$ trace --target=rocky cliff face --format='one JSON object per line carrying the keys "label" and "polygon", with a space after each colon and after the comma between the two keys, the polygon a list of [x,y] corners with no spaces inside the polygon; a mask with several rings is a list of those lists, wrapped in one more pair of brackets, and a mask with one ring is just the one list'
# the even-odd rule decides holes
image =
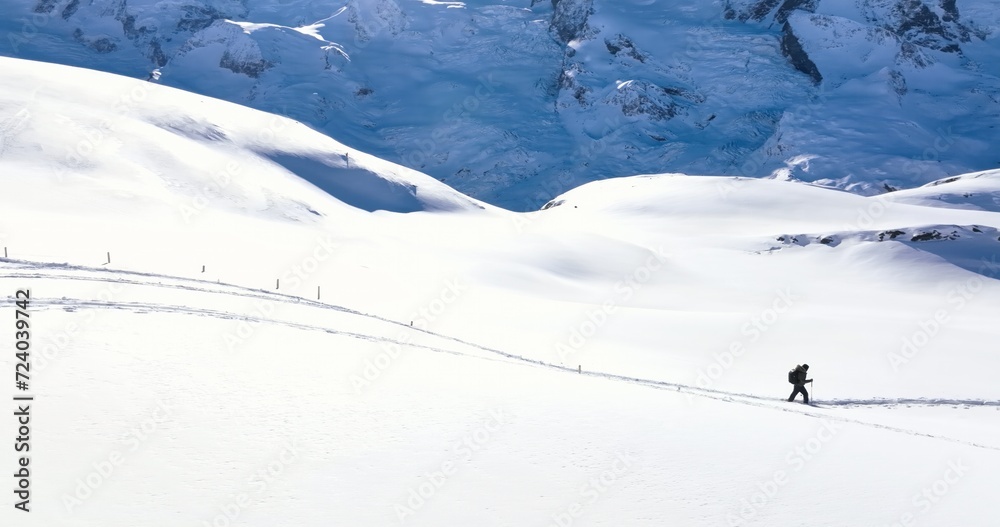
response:
{"label": "rocky cliff face", "polygon": [[571,186],[605,177],[667,171],[802,179],[867,193],[919,184],[957,173],[996,167],[1000,160],[986,141],[1000,125],[1000,16],[992,0],[725,0],[722,5],[708,2],[620,2],[609,0],[535,0],[412,2],[393,0],[349,0],[335,6],[304,0],[36,0],[0,22],[0,31],[12,36],[5,54],[74,64],[144,78],[158,67],[160,82],[291,116],[355,147],[426,172],[469,194],[515,209],[534,209]]}
{"label": "rocky cliff face", "polygon": [[804,48],[792,25],[786,21],[782,27],[781,45],[783,54],[788,58],[791,65],[797,70],[807,75],[818,85],[822,82],[823,77],[818,68]]}
{"label": "rocky cliff face", "polygon": [[[742,21],[786,23],[789,15],[797,11],[829,14],[890,32],[902,42],[912,46],[953,53],[961,53],[961,45],[974,39],[985,40],[990,32],[989,28],[979,28],[973,25],[964,23],[957,0],[859,0],[853,7],[845,8],[841,2],[817,0],[727,0],[725,7],[725,17]],[[782,33],[794,32],[794,28],[785,26]]]}
{"label": "rocky cliff face", "polygon": [[219,20],[243,18],[249,14],[246,5],[237,1],[196,1],[169,3],[130,2],[126,0],[95,1],[88,3],[77,0],[39,0],[34,8],[35,13],[57,14],[71,28],[76,40],[103,53],[126,48],[145,56],[154,67],[162,67],[192,39]]}
{"label": "rocky cliff face", "polygon": [[567,43],[578,38],[583,37],[587,28],[587,22],[593,11],[593,0],[552,0],[553,12],[551,21],[552,29],[562,42]]}

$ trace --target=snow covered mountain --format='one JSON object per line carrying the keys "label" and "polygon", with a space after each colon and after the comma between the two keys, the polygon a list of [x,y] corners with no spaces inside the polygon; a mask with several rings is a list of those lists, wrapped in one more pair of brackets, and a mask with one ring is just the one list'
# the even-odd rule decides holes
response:
{"label": "snow covered mountain", "polygon": [[[992,501],[1000,482],[1000,386],[996,381],[1000,309],[1000,171],[950,177],[919,188],[874,197],[777,179],[659,174],[595,181],[560,194],[536,212],[516,213],[480,203],[421,173],[357,152],[295,121],[137,79],[45,63],[3,58],[0,79],[0,311],[9,331],[1,361],[6,396],[31,394],[32,402],[7,401],[0,436],[31,447],[26,464],[8,447],[3,459],[12,476],[0,523],[19,527],[242,526],[696,526],[852,525],[993,527],[998,519]],[[787,403],[786,370],[809,362],[814,406]],[[16,320],[30,320],[30,357],[15,354]],[[13,382],[21,360],[30,360],[30,390],[17,391]],[[30,301],[17,306],[17,290],[30,290]]]}
{"label": "snow covered mountain", "polygon": [[[21,197],[33,201],[97,199],[107,194],[128,198],[133,207],[145,207],[151,190],[171,189],[170,203],[184,215],[233,208],[255,217],[284,217],[302,221],[355,210],[405,212],[424,210],[456,210],[486,207],[422,173],[400,167],[349,148],[297,122],[232,104],[219,104],[213,100],[204,116],[193,118],[182,109],[205,105],[207,98],[142,81],[117,78],[91,70],[71,71],[78,85],[70,98],[60,86],[51,87],[38,78],[53,78],[72,70],[55,65],[4,59],[3,103],[19,108],[4,125],[0,149],[6,162],[44,177],[54,173],[53,186],[57,193],[33,180],[13,180]],[[330,196],[343,203],[339,208],[330,205]],[[38,170],[55,162],[54,171]],[[168,97],[168,104],[160,104],[160,97]],[[110,116],[104,107],[114,108]]]}
{"label": "snow covered mountain", "polygon": [[869,195],[999,166],[995,145],[1000,121],[1000,14],[992,0],[729,0],[717,2],[634,0],[500,0],[463,2],[360,0],[333,3],[298,0],[188,0],[167,3],[147,0],[39,0],[8,3],[0,29],[9,37],[0,52],[12,56],[77,65],[145,79],[157,68],[159,82],[292,117],[350,146],[428,174],[471,196],[515,210],[535,210],[558,194],[589,181],[641,173],[680,172],[805,180]]}

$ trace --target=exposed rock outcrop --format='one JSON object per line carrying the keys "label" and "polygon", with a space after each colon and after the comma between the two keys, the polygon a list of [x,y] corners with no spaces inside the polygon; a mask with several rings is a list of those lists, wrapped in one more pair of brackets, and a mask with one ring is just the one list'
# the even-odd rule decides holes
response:
{"label": "exposed rock outcrop", "polygon": [[589,17],[593,9],[593,0],[551,0],[554,10],[551,24],[554,32],[562,42],[567,43],[582,36],[586,28]]}
{"label": "exposed rock outcrop", "polygon": [[783,27],[782,32],[781,47],[783,54],[787,57],[794,68],[799,71],[809,76],[815,84],[820,84],[823,78],[818,68],[804,49],[798,37],[796,35],[790,23],[786,22]]}

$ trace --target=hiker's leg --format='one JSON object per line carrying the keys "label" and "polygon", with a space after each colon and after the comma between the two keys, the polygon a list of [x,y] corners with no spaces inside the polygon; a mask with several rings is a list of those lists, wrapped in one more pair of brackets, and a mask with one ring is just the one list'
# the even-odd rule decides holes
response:
{"label": "hiker's leg", "polygon": [[804,404],[809,404],[809,394],[808,392],[803,385],[801,389],[804,399]]}

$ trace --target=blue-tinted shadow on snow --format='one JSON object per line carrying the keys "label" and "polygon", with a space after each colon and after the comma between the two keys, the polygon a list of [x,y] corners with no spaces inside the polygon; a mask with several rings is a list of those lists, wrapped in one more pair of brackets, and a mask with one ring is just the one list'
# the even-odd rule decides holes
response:
{"label": "blue-tinted shadow on snow", "polygon": [[228,141],[228,136],[222,129],[212,123],[196,120],[188,116],[172,116],[168,118],[156,119],[157,118],[150,119],[150,123],[160,128],[170,132],[192,140],[209,142],[222,141]]}
{"label": "blue-tinted shadow on snow", "polygon": [[911,247],[937,256],[954,265],[987,278],[1000,280],[1000,231],[992,227],[978,226],[938,226],[934,228],[927,228],[912,230],[901,240]]}
{"label": "blue-tinted shadow on snow", "polygon": [[844,240],[884,243],[901,243],[915,250],[932,255],[950,264],[990,279],[1000,280],[1000,229],[981,225],[932,225],[919,227],[908,227],[875,231],[864,231],[815,235],[817,234],[778,235],[774,239],[782,244],[770,247],[766,252],[820,244],[837,248]]}
{"label": "blue-tinted shadow on snow", "polygon": [[958,267],[977,274],[987,279],[1000,280],[1000,243],[997,243],[997,250],[993,251],[982,250],[978,251],[953,251],[941,250],[937,247],[918,247],[929,253],[933,254]]}
{"label": "blue-tinted shadow on snow", "polygon": [[381,210],[400,213],[407,213],[425,210],[425,206],[416,196],[416,186],[390,181],[371,171],[360,167],[349,167],[349,160],[336,155],[334,159],[324,160],[318,157],[310,157],[278,152],[260,152],[260,154],[348,205],[370,212]]}

